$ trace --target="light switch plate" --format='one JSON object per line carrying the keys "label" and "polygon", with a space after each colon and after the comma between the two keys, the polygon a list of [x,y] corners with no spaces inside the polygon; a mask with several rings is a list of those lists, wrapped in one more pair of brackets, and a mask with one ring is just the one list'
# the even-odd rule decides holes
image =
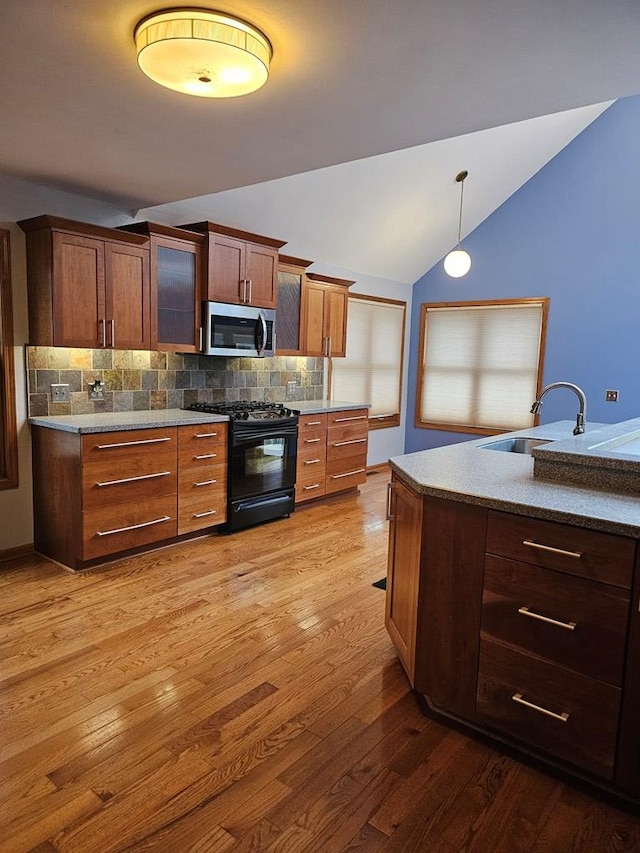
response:
{"label": "light switch plate", "polygon": [[50,385],[51,393],[51,402],[70,402],[70,388],[69,384],[63,383],[55,383]]}

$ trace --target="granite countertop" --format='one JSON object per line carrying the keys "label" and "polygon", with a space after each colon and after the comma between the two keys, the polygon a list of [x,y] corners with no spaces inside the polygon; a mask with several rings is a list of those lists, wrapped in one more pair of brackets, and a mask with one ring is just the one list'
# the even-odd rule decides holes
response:
{"label": "granite countertop", "polygon": [[30,425],[78,433],[112,432],[125,430],[177,426],[188,424],[215,423],[228,422],[229,417],[179,409],[119,412],[41,417],[29,418]]}
{"label": "granite countertop", "polygon": [[360,403],[336,401],[332,400],[322,401],[285,401],[285,405],[294,411],[299,414],[318,414],[335,411],[348,410],[358,408],[371,408],[371,403]]}
{"label": "granite countertop", "polygon": [[[483,506],[538,518],[559,521],[608,532],[637,537],[640,533],[640,496],[600,489],[535,479],[533,475],[534,460],[530,455],[482,449],[483,445],[508,437],[527,436],[557,441],[565,452],[575,438],[581,447],[592,446],[606,434],[613,425],[587,423],[585,436],[571,436],[575,421],[561,421],[532,428],[394,457],[390,461],[392,469],[411,487],[419,493]],[[546,451],[553,445],[546,445],[533,452]]]}

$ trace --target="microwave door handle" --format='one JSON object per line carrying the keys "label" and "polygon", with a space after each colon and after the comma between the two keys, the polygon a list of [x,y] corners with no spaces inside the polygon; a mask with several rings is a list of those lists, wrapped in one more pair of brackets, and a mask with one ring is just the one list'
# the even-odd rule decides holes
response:
{"label": "microwave door handle", "polygon": [[262,344],[260,347],[259,343],[257,347],[258,355],[261,356],[264,352],[266,347],[267,341],[267,327],[266,320],[264,316],[263,312],[259,312],[259,318],[261,323],[262,329]]}

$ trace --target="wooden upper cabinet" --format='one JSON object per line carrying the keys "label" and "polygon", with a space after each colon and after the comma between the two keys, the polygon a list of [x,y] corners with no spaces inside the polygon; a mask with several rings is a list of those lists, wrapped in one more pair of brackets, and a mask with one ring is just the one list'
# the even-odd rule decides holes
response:
{"label": "wooden upper cabinet", "polygon": [[276,327],[276,351],[278,355],[304,355],[303,347],[303,315],[302,311],[304,290],[307,284],[306,277],[306,269],[313,262],[284,255],[279,255],[277,278],[277,301],[278,309]]}
{"label": "wooden upper cabinet", "polygon": [[275,308],[277,299],[277,276],[278,250],[286,243],[206,221],[184,225],[180,227],[205,236],[207,282],[205,290],[207,300],[237,304],[244,304],[267,308]]}
{"label": "wooden upper cabinet", "polygon": [[97,348],[149,349],[151,344],[150,284],[148,240],[142,236],[50,216],[41,216],[18,223],[26,233],[29,316],[29,342],[34,345]]}
{"label": "wooden upper cabinet", "polygon": [[149,222],[142,222],[123,227],[124,230],[146,235],[150,242],[152,348],[162,351],[185,352],[200,352],[202,332],[202,264],[203,238],[189,231]]}
{"label": "wooden upper cabinet", "polygon": [[310,356],[323,356],[344,357],[346,353],[348,290],[355,282],[350,280],[339,279],[314,273],[308,273],[303,298],[303,353]]}

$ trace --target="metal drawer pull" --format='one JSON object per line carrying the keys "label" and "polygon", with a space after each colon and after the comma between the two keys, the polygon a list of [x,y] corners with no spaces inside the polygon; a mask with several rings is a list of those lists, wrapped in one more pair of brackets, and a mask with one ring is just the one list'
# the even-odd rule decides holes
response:
{"label": "metal drawer pull", "polygon": [[158,524],[171,520],[171,516],[164,516],[160,518],[126,527],[104,531],[97,531],[97,536],[104,536],[126,532]]}
{"label": "metal drawer pull", "polygon": [[111,348],[115,348],[115,321],[116,320],[112,319],[108,322],[110,322],[111,328],[111,342],[110,344]]}
{"label": "metal drawer pull", "polygon": [[572,621],[566,622],[561,621],[530,611],[528,607],[524,606],[519,608],[518,609],[518,613],[524,616],[527,616],[534,619],[539,620],[552,625],[574,631],[578,624]]}
{"label": "metal drawer pull", "polygon": [[198,482],[194,482],[193,485],[197,487],[205,486],[210,485],[217,483],[217,479],[211,479],[206,481]]}
{"label": "metal drawer pull", "polygon": [[320,459],[314,459],[312,460],[306,460],[304,461],[304,465],[311,465],[320,463]]}
{"label": "metal drawer pull", "polygon": [[353,416],[338,418],[334,419],[334,423],[349,421],[368,419],[368,415],[364,415],[362,416]]}
{"label": "metal drawer pull", "polygon": [[392,520],[391,510],[392,494],[393,485],[390,481],[387,484],[387,490],[386,513],[386,520]]}
{"label": "metal drawer pull", "polygon": [[215,514],[217,514],[217,510],[210,510],[205,512],[197,513],[193,514],[193,518],[201,518]]}
{"label": "metal drawer pull", "polygon": [[511,697],[513,701],[552,718],[566,723],[569,720],[570,714],[566,712],[558,714],[528,701],[524,699],[520,693],[516,693]]}
{"label": "metal drawer pull", "polygon": [[304,443],[316,443],[320,441],[322,439],[318,438],[314,438],[310,439],[306,439],[305,438]]}
{"label": "metal drawer pull", "polygon": [[195,434],[194,438],[202,438],[217,437],[219,433],[215,432],[214,433],[196,434]]}
{"label": "metal drawer pull", "polygon": [[320,484],[312,484],[314,485],[303,486],[304,490],[311,490],[316,489],[320,487]]}
{"label": "metal drawer pull", "polygon": [[336,475],[331,475],[331,479],[335,479],[342,478],[346,477],[365,472],[366,469],[362,468],[340,474]]}
{"label": "metal drawer pull", "polygon": [[368,439],[364,438],[349,440],[338,442],[334,442],[333,445],[335,447],[350,445],[358,443],[366,443]]}
{"label": "metal drawer pull", "polygon": [[196,460],[200,460],[207,459],[216,458],[218,454],[216,453],[212,453],[210,454],[198,455],[194,456],[195,461]]}
{"label": "metal drawer pull", "polygon": [[308,421],[304,423],[304,426],[311,426],[320,425],[323,423],[320,421]]}
{"label": "metal drawer pull", "polygon": [[161,443],[171,441],[171,437],[166,437],[160,438],[138,440],[124,442],[101,445],[97,445],[96,448],[100,450],[121,447],[125,447],[149,444]]}
{"label": "metal drawer pull", "polygon": [[96,482],[96,486],[103,487],[139,481],[147,480],[161,477],[168,476],[172,473],[169,471],[155,473],[110,481]]}
{"label": "metal drawer pull", "polygon": [[582,558],[582,552],[570,551],[538,543],[529,540],[525,540],[521,543],[525,546],[553,553],[578,559]]}

